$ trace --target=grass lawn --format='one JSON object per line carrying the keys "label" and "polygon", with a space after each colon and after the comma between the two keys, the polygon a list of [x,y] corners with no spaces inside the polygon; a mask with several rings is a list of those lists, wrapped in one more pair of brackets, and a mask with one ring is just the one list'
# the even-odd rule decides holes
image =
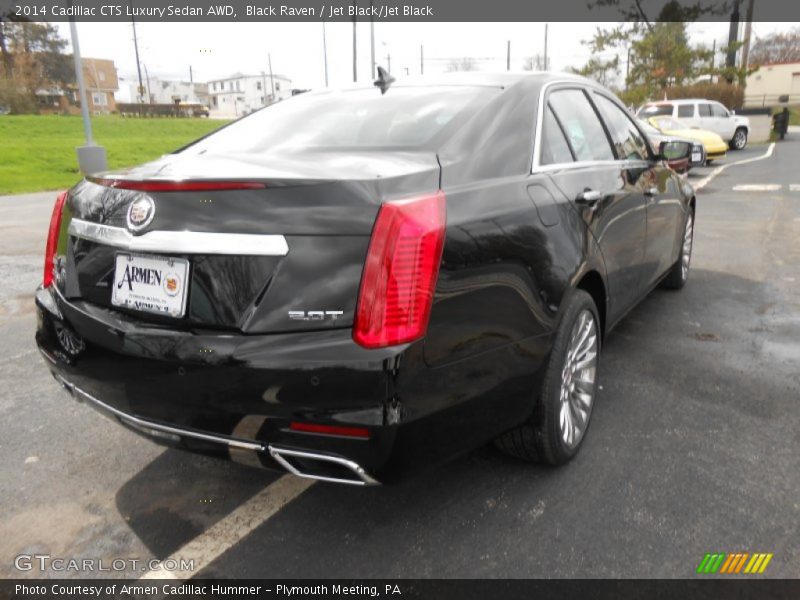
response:
{"label": "grass lawn", "polygon": [[[64,189],[70,187],[80,179],[75,148],[84,143],[82,119],[78,116],[38,115],[0,115],[0,195],[5,194]],[[148,161],[173,150],[225,124],[225,121],[196,118],[123,118],[112,115],[91,118],[95,141],[106,149],[109,168],[118,168]]]}

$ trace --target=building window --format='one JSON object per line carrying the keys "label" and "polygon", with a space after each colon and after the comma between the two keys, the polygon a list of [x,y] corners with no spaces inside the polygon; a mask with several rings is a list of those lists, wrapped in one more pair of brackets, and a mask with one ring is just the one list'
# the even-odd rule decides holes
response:
{"label": "building window", "polygon": [[101,70],[101,71],[98,72],[99,81],[104,82],[106,81],[106,76],[105,72]]}
{"label": "building window", "polygon": [[276,91],[280,91],[280,82],[276,82],[275,85],[275,87]]}
{"label": "building window", "polygon": [[241,88],[240,81],[236,81],[236,89],[237,91],[241,91]]}
{"label": "building window", "polygon": [[216,92],[217,86],[216,82],[213,82],[212,85],[212,90]]}
{"label": "building window", "polygon": [[101,93],[92,93],[92,103],[96,106],[107,106],[107,99],[105,94]]}
{"label": "building window", "polygon": [[263,90],[262,89],[262,83],[259,81],[257,81],[256,84],[256,89],[259,91]]}

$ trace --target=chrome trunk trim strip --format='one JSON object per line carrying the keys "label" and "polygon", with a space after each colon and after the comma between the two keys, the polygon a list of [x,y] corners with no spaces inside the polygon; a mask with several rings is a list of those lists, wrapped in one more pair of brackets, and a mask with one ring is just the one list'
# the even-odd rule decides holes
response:
{"label": "chrome trunk trim strip", "polygon": [[133,252],[182,254],[261,256],[284,256],[288,254],[288,245],[284,236],[276,234],[246,234],[153,230],[140,235],[133,235],[127,229],[73,218],[69,226],[69,234],[75,237]]}

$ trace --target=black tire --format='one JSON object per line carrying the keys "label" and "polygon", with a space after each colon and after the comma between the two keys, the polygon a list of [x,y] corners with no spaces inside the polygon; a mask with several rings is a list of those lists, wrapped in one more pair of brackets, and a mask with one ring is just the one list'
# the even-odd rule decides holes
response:
{"label": "black tire", "polygon": [[[591,408],[596,397],[597,383],[596,373],[601,344],[600,323],[598,312],[592,297],[583,290],[576,290],[569,299],[557,331],[544,373],[542,385],[534,413],[529,420],[520,426],[502,435],[495,440],[496,446],[505,453],[524,460],[555,465],[566,463],[576,455],[582,444],[591,421]],[[587,311],[592,315],[596,340],[596,355],[594,367],[595,376],[591,388],[592,399],[581,435],[576,444],[571,447],[563,440],[559,420],[560,413],[562,409],[561,394],[563,377],[572,335],[579,319]]]}
{"label": "black tire", "polygon": [[[684,236],[680,254],[677,261],[672,267],[668,274],[662,281],[660,287],[672,290],[679,290],[683,288],[688,280],[691,264],[691,255],[693,247],[694,211],[690,210],[684,223]],[[687,227],[691,227],[689,234],[689,249],[688,260],[684,268],[684,257],[686,246]]]}
{"label": "black tire", "polygon": [[747,129],[743,127],[739,127],[735,132],[733,137],[729,143],[729,147],[733,150],[741,150],[745,148],[747,143],[748,135]]}

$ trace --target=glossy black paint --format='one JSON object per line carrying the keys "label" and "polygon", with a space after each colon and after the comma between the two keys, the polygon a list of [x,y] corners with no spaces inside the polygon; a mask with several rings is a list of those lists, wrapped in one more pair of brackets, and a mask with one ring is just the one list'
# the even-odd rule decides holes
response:
{"label": "glossy black paint", "polygon": [[[114,175],[130,179],[227,177],[267,182],[267,189],[200,193],[150,193],[159,210],[148,229],[285,234],[290,250],[286,257],[190,255],[192,278],[187,316],[179,320],[112,309],[107,282],[113,268],[113,250],[63,235],[70,217],[124,227],[126,207],[139,193],[82,182],[71,190],[59,250],[60,275],[56,287],[37,292],[39,323],[35,339],[54,372],[121,411],[155,422],[353,459],[380,481],[389,481],[405,471],[431,465],[486,442],[533,415],[540,375],[565,298],[578,287],[589,290],[598,305],[606,332],[660,280],[678,257],[683,222],[693,200],[691,187],[654,157],[532,169],[539,102],[560,85],[599,90],[584,79],[542,74],[478,76],[471,83],[503,87],[434,152],[311,153],[291,156],[182,158],[179,154]],[[375,217],[382,201],[431,193],[441,187],[448,198],[446,240],[430,324],[424,340],[380,350],[365,350],[352,340],[351,331],[360,278]],[[369,441],[288,431],[292,420],[365,426],[371,431]],[[334,322],[300,322],[287,319],[288,310],[343,310],[343,318]],[[185,438],[180,446],[242,458],[241,453]],[[602,199],[591,207],[575,200],[588,187],[602,191]],[[266,452],[245,459],[276,467]],[[70,353],[64,336],[80,339],[80,351]]]}

